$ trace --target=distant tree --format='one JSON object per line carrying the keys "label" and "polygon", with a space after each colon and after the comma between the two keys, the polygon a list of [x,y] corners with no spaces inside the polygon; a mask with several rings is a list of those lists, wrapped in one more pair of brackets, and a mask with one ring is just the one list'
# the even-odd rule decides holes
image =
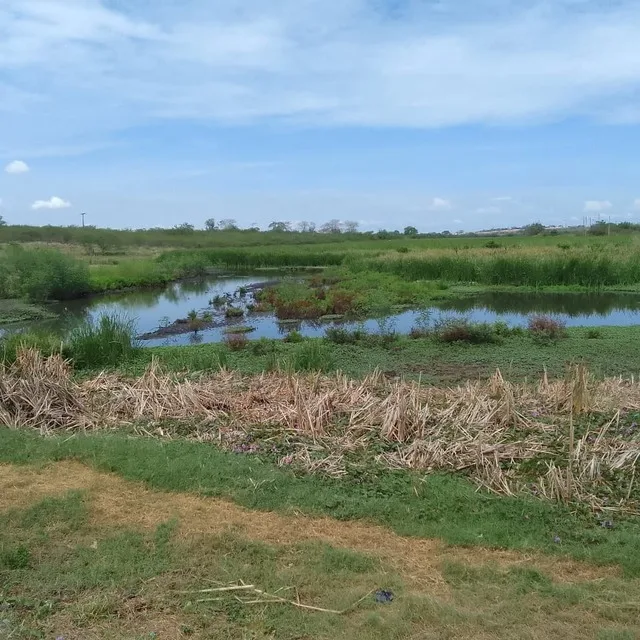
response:
{"label": "distant tree", "polygon": [[238,229],[237,223],[235,219],[223,219],[219,221],[219,229],[226,231],[234,230]]}
{"label": "distant tree", "polygon": [[358,231],[359,223],[355,221],[345,221],[344,224],[344,228],[347,233],[355,233]]}
{"label": "distant tree", "polygon": [[533,236],[542,234],[545,230],[545,226],[540,222],[536,222],[525,226],[523,230],[524,235]]}
{"label": "distant tree", "polygon": [[213,231],[217,230],[216,222],[214,218],[210,218],[205,221],[205,229],[208,231]]}
{"label": "distant tree", "polygon": [[179,225],[174,226],[173,229],[180,232],[185,233],[193,232],[195,227],[191,224],[186,222]]}
{"label": "distant tree", "polygon": [[3,227],[7,225],[7,223],[4,219],[3,216],[0,215],[0,227]]}
{"label": "distant tree", "polygon": [[247,230],[249,231],[258,232],[260,231],[260,227],[256,224],[258,223],[252,223],[248,228]]}
{"label": "distant tree", "polygon": [[291,231],[290,224],[287,222],[279,221],[275,221],[270,223],[268,227],[270,231],[275,232],[287,232]]}
{"label": "distant tree", "polygon": [[336,219],[333,219],[321,226],[320,230],[322,233],[337,234],[342,233],[342,225],[340,220]]}
{"label": "distant tree", "polygon": [[406,236],[414,236],[418,235],[418,229],[412,226],[408,226],[404,228],[403,234]]}
{"label": "distant tree", "polygon": [[593,224],[589,227],[588,232],[591,235],[598,236],[602,236],[606,235],[609,231],[609,226],[606,221],[600,220]]}
{"label": "distant tree", "polygon": [[315,232],[316,228],[316,224],[312,222],[300,221],[297,226],[297,230],[302,233],[311,233]]}

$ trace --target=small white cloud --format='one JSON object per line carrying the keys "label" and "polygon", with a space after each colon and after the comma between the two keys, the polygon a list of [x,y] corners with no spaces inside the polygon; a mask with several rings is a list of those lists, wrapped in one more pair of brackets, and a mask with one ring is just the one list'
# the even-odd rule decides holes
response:
{"label": "small white cloud", "polygon": [[7,164],[5,168],[5,172],[9,174],[21,174],[29,172],[30,170],[29,166],[23,161],[19,160],[15,160]]}
{"label": "small white cloud", "polygon": [[454,219],[453,222],[457,224],[463,224],[463,220],[459,219]]}
{"label": "small white cloud", "polygon": [[500,196],[492,198],[493,201],[498,202],[508,202],[513,200],[514,199],[510,196]]}
{"label": "small white cloud", "polygon": [[585,201],[584,206],[584,212],[602,212],[611,209],[613,206],[610,201]]}
{"label": "small white cloud", "polygon": [[435,210],[447,210],[452,208],[452,204],[449,200],[442,198],[434,197],[429,207],[430,209]]}
{"label": "small white cloud", "polygon": [[496,214],[501,212],[500,208],[496,206],[490,206],[486,207],[481,207],[477,209],[476,208],[476,213],[479,214]]}
{"label": "small white cloud", "polygon": [[633,204],[634,209],[640,209],[640,198],[636,198]]}
{"label": "small white cloud", "polygon": [[61,198],[56,196],[52,196],[49,200],[39,200],[35,201],[32,205],[32,209],[36,210],[41,209],[60,209],[67,208],[71,207],[71,203]]}

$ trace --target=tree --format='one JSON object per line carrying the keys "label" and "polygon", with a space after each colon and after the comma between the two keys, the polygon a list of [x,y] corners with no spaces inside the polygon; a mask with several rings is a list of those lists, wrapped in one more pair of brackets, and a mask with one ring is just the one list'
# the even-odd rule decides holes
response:
{"label": "tree", "polygon": [[291,231],[290,224],[287,222],[277,221],[273,221],[275,222],[270,223],[268,227],[270,231],[275,232],[287,232]]}
{"label": "tree", "polygon": [[347,233],[357,233],[358,229],[359,223],[355,221],[345,221],[344,224],[344,228]]}
{"label": "tree", "polygon": [[342,230],[342,226],[341,221],[336,219],[333,219],[323,225],[320,229],[322,233],[339,234]]}
{"label": "tree", "polygon": [[7,226],[7,222],[4,219],[2,215],[0,215],[0,227],[2,227]]}
{"label": "tree", "polygon": [[238,229],[237,223],[235,219],[223,219],[219,221],[219,229],[226,231],[234,230]]}
{"label": "tree", "polygon": [[217,230],[216,222],[214,218],[210,218],[205,221],[205,229],[208,231],[213,231]]}
{"label": "tree", "polygon": [[299,232],[304,233],[311,233],[315,232],[316,228],[316,227],[315,223],[311,222],[302,221],[298,223],[297,228]]}
{"label": "tree", "polygon": [[191,224],[186,222],[179,225],[174,226],[174,230],[178,232],[185,233],[189,233],[194,231],[194,226]]}
{"label": "tree", "polygon": [[545,230],[545,226],[540,222],[536,222],[525,226],[523,230],[524,235],[533,236],[542,234]]}
{"label": "tree", "polygon": [[403,234],[406,236],[414,236],[418,235],[418,229],[412,226],[408,226],[404,228]]}

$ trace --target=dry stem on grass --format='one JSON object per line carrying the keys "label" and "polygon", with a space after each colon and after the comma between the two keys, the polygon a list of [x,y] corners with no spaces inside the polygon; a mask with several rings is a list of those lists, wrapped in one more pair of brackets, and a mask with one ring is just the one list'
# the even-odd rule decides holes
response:
{"label": "dry stem on grass", "polygon": [[[146,433],[166,436],[167,432],[150,426],[153,422],[175,420],[188,423],[188,437],[209,441],[223,438],[225,433],[244,433],[267,428],[284,435],[295,450],[286,462],[303,464],[307,469],[337,476],[345,473],[343,454],[359,449],[364,451],[373,439],[386,444],[388,451],[376,457],[386,467],[467,472],[480,486],[505,495],[522,490],[526,480],[518,467],[524,461],[548,457],[547,472],[536,482],[536,491],[549,499],[586,501],[596,507],[605,507],[598,490],[609,474],[622,472],[630,479],[626,498],[608,508],[636,508],[631,500],[636,467],[640,454],[640,441],[619,435],[620,411],[640,410],[640,384],[619,379],[592,380],[583,366],[571,369],[564,380],[550,381],[546,377],[537,385],[508,383],[498,371],[490,381],[474,381],[454,389],[423,386],[414,382],[386,380],[376,372],[362,380],[351,380],[342,375],[291,375],[275,372],[250,377],[227,371],[197,378],[165,374],[155,361],[138,380],[105,373],[83,382],[75,381],[68,365],[58,356],[43,358],[37,351],[25,350],[12,365],[0,369],[0,419],[14,427],[37,428],[44,434],[62,430],[116,428],[124,423],[135,424]],[[614,418],[595,432],[588,431],[569,449],[568,440],[570,415],[614,412]]]}

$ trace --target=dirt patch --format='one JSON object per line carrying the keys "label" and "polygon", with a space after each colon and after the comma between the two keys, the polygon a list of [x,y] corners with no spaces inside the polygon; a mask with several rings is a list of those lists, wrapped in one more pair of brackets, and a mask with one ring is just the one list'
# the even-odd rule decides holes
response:
{"label": "dirt patch", "polygon": [[293,544],[305,541],[324,541],[334,546],[346,548],[380,557],[409,580],[431,591],[444,589],[444,581],[440,569],[444,561],[450,560],[475,565],[493,564],[505,568],[524,565],[537,568],[559,582],[589,581],[620,574],[617,567],[595,567],[561,558],[492,549],[451,547],[438,540],[402,537],[382,527],[361,522],[345,522],[326,518],[312,518],[293,512],[287,515],[249,510],[227,501],[188,494],[165,493],[148,489],[142,484],[126,481],[112,474],[101,473],[75,462],[60,462],[40,468],[0,465],[0,511],[18,507],[22,508],[45,496],[58,495],[72,489],[86,491],[90,498],[90,512],[94,524],[98,526],[123,525],[150,529],[172,518],[178,518],[181,535],[218,534],[233,528],[249,538],[273,544]]}
{"label": "dirt patch", "polygon": [[426,379],[435,381],[442,384],[455,384],[472,380],[485,380],[491,377],[495,373],[495,369],[483,364],[448,362],[434,360],[426,364],[417,364],[407,365],[403,370],[412,374],[420,374],[424,375]]}

